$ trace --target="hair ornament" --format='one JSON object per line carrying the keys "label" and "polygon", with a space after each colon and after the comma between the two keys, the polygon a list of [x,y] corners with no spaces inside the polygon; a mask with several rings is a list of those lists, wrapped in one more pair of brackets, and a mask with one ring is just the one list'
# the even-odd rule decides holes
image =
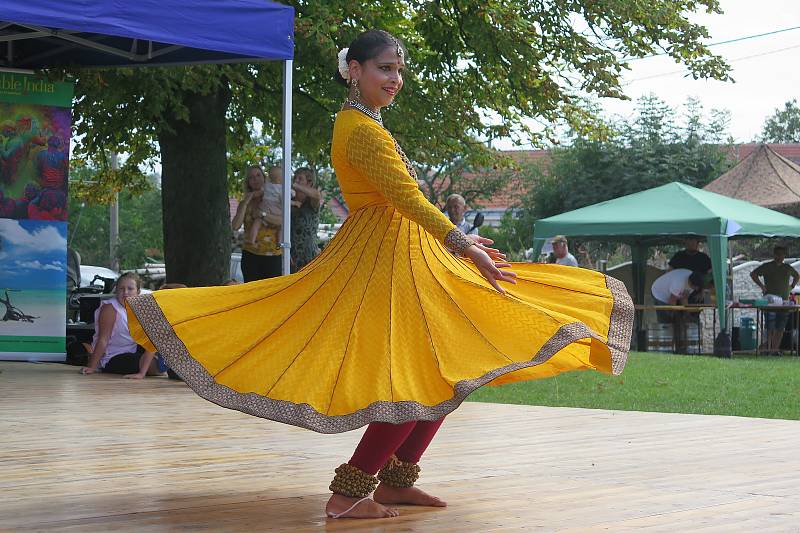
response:
{"label": "hair ornament", "polygon": [[338,52],[338,70],[340,74],[346,81],[350,82],[350,76],[349,67],[346,58],[349,48],[344,48]]}

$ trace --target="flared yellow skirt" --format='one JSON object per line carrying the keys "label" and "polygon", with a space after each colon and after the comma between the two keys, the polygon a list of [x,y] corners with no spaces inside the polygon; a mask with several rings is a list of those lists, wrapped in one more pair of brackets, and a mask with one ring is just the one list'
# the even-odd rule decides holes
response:
{"label": "flared yellow skirt", "polygon": [[374,421],[400,423],[412,420],[435,420],[453,411],[472,391],[481,386],[545,378],[570,370],[593,369],[609,373],[622,372],[629,347],[634,314],[631,300],[622,282],[593,271],[568,266],[514,263],[518,284],[506,284],[507,295],[500,295],[485,281],[471,262],[454,257],[431,235],[387,205],[353,212],[321,255],[297,274],[235,286],[197,288],[162,291],[129,299],[129,326],[135,341],[163,354],[170,365],[198,395],[227,408],[325,433],[349,431]]}

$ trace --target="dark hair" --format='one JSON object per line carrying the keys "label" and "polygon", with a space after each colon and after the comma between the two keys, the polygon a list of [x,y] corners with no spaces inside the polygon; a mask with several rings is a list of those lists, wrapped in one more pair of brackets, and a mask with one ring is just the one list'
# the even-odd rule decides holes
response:
{"label": "dark hair", "polygon": [[782,252],[785,254],[788,252],[787,247],[783,245],[775,245],[773,249],[773,253],[777,253]]}
{"label": "dark hair", "polygon": [[689,284],[695,287],[701,288],[705,286],[705,280],[706,276],[704,272],[698,271],[693,271],[689,278]]}
{"label": "dark hair", "polygon": [[[351,60],[355,60],[362,64],[366,61],[375,58],[384,50],[388,47],[396,48],[399,45],[403,52],[403,57],[407,56],[406,49],[404,45],[400,40],[383,30],[372,29],[364,32],[357,36],[350,44],[346,58],[348,64]],[[348,82],[341,75],[337,67],[334,77],[335,81],[344,86],[348,86]]]}

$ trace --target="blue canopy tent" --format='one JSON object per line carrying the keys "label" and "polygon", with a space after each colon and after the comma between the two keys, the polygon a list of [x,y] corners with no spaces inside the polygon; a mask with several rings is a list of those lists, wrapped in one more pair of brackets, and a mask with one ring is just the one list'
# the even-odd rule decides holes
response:
{"label": "blue canopy tent", "polygon": [[[294,52],[294,8],[263,0],[195,0],[188,2],[181,0],[76,0],[66,3],[49,0],[3,0],[0,12],[0,70],[25,71],[55,67],[118,67],[266,61],[279,60],[284,61],[283,107],[283,152],[285,161],[291,161],[291,125],[292,63]],[[290,210],[284,209],[282,247],[290,247]],[[291,172],[290,165],[284,164],[284,206],[290,203]],[[283,253],[283,271],[288,274],[290,254]]]}

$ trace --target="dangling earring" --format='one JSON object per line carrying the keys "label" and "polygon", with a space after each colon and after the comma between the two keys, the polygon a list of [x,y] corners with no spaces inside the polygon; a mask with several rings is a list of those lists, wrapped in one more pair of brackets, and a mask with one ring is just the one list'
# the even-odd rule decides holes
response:
{"label": "dangling earring", "polygon": [[362,99],[361,98],[361,94],[358,82],[358,79],[353,79],[352,82],[352,86],[354,89],[355,98],[358,100]]}

